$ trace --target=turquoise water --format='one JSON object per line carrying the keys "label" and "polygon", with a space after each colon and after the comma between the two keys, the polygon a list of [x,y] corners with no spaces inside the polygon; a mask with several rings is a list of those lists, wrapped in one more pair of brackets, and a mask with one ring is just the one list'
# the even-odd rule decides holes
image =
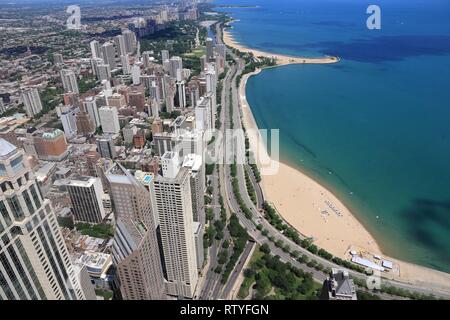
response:
{"label": "turquoise water", "polygon": [[450,2],[433,0],[421,1],[377,1],[382,10],[382,30],[370,31],[365,27],[367,1],[325,0],[303,1],[287,0],[221,1],[224,4],[251,4],[259,7],[222,9],[238,20],[231,31],[236,39],[248,46],[273,52],[304,56],[338,55],[343,60],[337,65],[324,65],[288,66],[266,70],[248,81],[247,96],[259,128],[280,128],[281,159],[302,170],[336,192],[377,240],[385,253],[401,259],[444,271],[450,271]]}

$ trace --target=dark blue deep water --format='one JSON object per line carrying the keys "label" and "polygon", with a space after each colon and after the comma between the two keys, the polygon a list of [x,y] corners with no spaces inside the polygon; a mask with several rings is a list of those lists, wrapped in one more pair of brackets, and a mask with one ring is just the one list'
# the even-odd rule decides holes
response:
{"label": "dark blue deep water", "polygon": [[[450,272],[450,0],[396,0],[384,1],[336,0],[220,0],[220,4],[256,5],[256,8],[222,8],[238,21],[233,24],[232,33],[238,41],[250,47],[272,52],[304,56],[338,55],[343,61],[334,65],[288,66],[266,70],[248,81],[247,96],[259,128],[280,128],[282,159],[313,177],[334,191],[373,235],[386,253],[394,257],[444,271]],[[366,25],[366,9],[369,4],[379,4],[382,11],[382,30],[367,30]]]}

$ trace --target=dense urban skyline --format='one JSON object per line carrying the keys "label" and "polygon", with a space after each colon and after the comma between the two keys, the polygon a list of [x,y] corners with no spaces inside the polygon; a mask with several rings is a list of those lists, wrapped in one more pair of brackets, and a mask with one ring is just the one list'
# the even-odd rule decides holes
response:
{"label": "dense urban skyline", "polygon": [[[0,300],[276,300],[449,299],[448,285],[438,285],[448,274],[440,274],[427,286],[403,279],[401,262],[361,249],[346,249],[345,257],[320,246],[315,239],[292,226],[266,194],[261,178],[267,173],[261,157],[263,140],[255,124],[245,94],[247,80],[264,69],[291,64],[335,65],[341,61],[337,56],[307,58],[268,53],[247,48],[237,43],[230,35],[231,17],[208,1],[137,1],[132,4],[124,1],[81,1],[80,24],[74,23],[66,10],[67,1],[30,0],[21,4],[1,4],[0,25],[2,46],[0,52]],[[340,202],[331,197],[324,201],[329,212],[341,217]]]}

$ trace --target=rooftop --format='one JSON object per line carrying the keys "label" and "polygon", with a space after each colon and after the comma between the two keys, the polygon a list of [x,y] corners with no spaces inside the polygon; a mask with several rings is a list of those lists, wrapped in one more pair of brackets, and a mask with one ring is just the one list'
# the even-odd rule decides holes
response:
{"label": "rooftop", "polygon": [[0,138],[0,155],[1,157],[5,157],[17,150],[17,147],[6,140],[2,138]]}

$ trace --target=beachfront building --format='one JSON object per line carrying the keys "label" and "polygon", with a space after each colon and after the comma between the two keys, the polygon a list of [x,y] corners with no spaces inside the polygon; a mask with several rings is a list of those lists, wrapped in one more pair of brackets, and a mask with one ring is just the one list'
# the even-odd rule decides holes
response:
{"label": "beachfront building", "polygon": [[346,271],[333,268],[329,276],[324,282],[323,285],[321,295],[321,300],[357,300],[356,291],[355,286],[352,279],[351,280],[347,271]]}
{"label": "beachfront building", "polygon": [[177,153],[173,152],[167,152],[162,156],[161,161],[163,176],[156,176],[152,190],[152,202],[159,219],[161,239],[163,251],[166,281],[166,289],[168,294],[182,298],[193,298],[196,288],[198,279],[197,262],[197,252],[195,243],[190,182],[190,176],[188,168],[181,168],[179,159]]}

